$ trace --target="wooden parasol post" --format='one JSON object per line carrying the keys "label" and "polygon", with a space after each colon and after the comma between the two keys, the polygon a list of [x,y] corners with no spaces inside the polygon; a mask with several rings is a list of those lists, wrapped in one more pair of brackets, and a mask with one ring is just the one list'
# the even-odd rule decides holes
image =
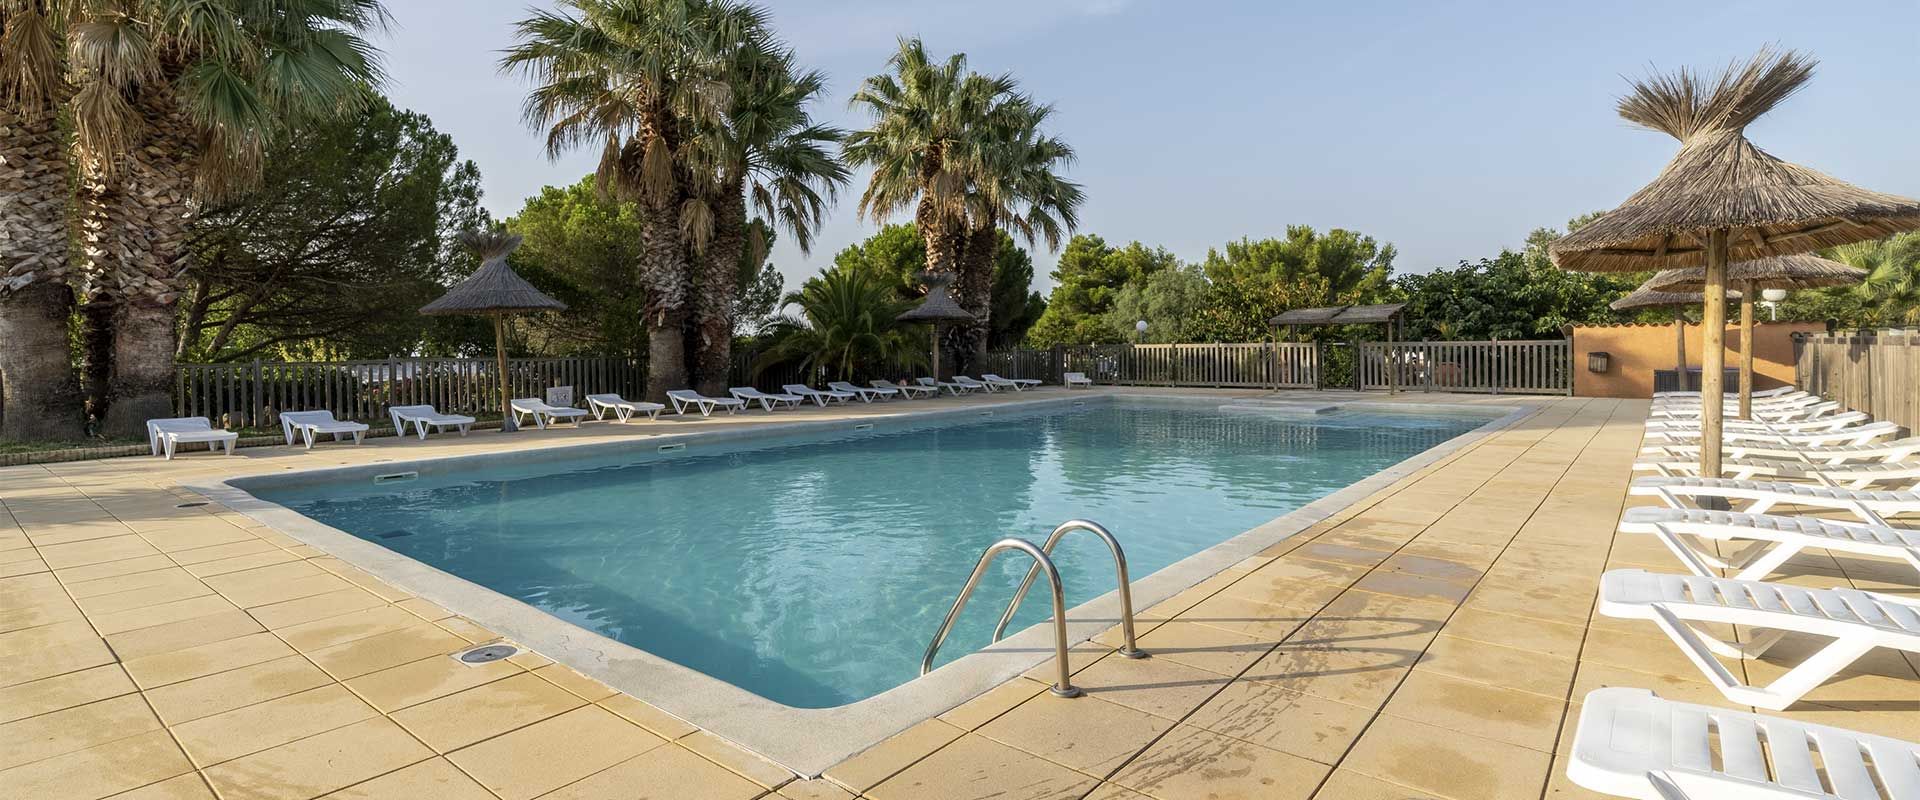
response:
{"label": "wooden parasol post", "polygon": [[499,374],[500,404],[503,413],[502,424],[502,432],[513,432],[516,428],[510,406],[511,394],[505,349],[505,314],[496,313],[491,315],[493,319],[496,347],[496,366]]}
{"label": "wooden parasol post", "polygon": [[1687,367],[1687,359],[1684,328],[1685,324],[1684,311],[1676,306],[1674,310],[1674,327],[1676,339],[1676,377],[1678,390],[1686,390],[1685,372]]}
{"label": "wooden parasol post", "polygon": [[1703,371],[1700,394],[1701,410],[1701,455],[1699,475],[1708,478],[1721,477],[1724,376],[1724,337],[1726,322],[1726,277],[1728,262],[1728,229],[1722,228],[1708,232],[1703,325]]}
{"label": "wooden parasol post", "polygon": [[1751,418],[1751,410],[1753,386],[1755,305],[1754,300],[1754,282],[1749,280],[1742,282],[1741,291],[1740,365],[1738,419],[1746,420]]}
{"label": "wooden parasol post", "polygon": [[931,335],[931,352],[932,374],[936,382],[943,380],[940,370],[940,324],[936,321],[930,325]]}

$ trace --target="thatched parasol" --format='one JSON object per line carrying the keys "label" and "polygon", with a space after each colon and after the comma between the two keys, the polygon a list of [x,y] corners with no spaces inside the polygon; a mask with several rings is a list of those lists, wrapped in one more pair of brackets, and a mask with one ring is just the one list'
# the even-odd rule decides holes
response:
{"label": "thatched parasol", "polygon": [[897,316],[898,321],[915,323],[922,322],[931,323],[933,329],[932,342],[932,359],[933,375],[936,380],[945,380],[940,370],[940,330],[943,322],[972,321],[974,317],[958,305],[949,294],[948,287],[953,281],[952,276],[941,274],[922,274],[920,278],[928,284],[926,297],[921,304]]}
{"label": "thatched parasol", "polygon": [[[1623,311],[1653,308],[1672,308],[1674,312],[1674,329],[1676,337],[1676,373],[1684,385],[1687,362],[1685,340],[1685,318],[1683,312],[1685,308],[1699,306],[1704,302],[1704,294],[1699,291],[1687,292],[1667,292],[1652,288],[1652,281],[1648,281],[1629,294],[1609,304],[1611,310]],[[1729,292],[1726,299],[1736,299],[1740,297],[1739,292]]]}
{"label": "thatched parasol", "polygon": [[[1741,296],[1739,405],[1738,418],[1750,419],[1753,385],[1755,292],[1770,289],[1790,290],[1850,285],[1865,281],[1867,271],[1816,256],[1801,254],[1765,258],[1731,264],[1727,272],[1728,285],[1739,287]],[[1647,285],[1665,291],[1702,291],[1706,282],[1704,266],[1661,271]]]}
{"label": "thatched parasol", "polygon": [[1710,83],[1688,70],[1638,81],[1618,105],[1620,115],[1634,124],[1671,135],[1682,142],[1681,150],[1654,181],[1627,199],[1622,205],[1549,246],[1555,263],[1565,269],[1588,271],[1630,271],[1702,266],[1705,276],[1701,475],[1720,475],[1724,326],[1727,264],[1877,238],[1920,227],[1920,201],[1861,189],[1810,169],[1782,161],[1752,145],[1743,134],[1747,125],[1806,84],[1816,62],[1798,53],[1764,49],[1744,65],[1735,63]]}
{"label": "thatched parasol", "polygon": [[502,231],[469,231],[458,234],[459,242],[483,260],[481,267],[468,277],[448,290],[442,297],[420,309],[420,313],[430,315],[474,314],[492,316],[496,342],[496,359],[500,382],[500,399],[503,416],[502,426],[505,431],[513,430],[513,416],[509,407],[511,399],[505,349],[505,317],[512,314],[567,308],[565,304],[544,294],[516,274],[506,263],[507,256],[521,244],[522,237]]}

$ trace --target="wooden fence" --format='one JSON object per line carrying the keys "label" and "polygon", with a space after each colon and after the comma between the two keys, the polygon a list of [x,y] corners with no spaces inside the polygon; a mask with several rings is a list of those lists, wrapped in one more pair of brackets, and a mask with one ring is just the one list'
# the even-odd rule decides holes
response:
{"label": "wooden fence", "polygon": [[[340,418],[372,422],[385,420],[387,408],[397,405],[432,404],[443,412],[472,414],[498,412],[498,372],[494,359],[409,358],[401,359],[334,362],[254,362],[238,364],[176,364],[175,406],[178,416],[204,416],[219,422],[224,416],[232,426],[269,427],[279,411],[328,409]],[[509,387],[515,397],[541,397],[550,386],[574,386],[576,399],[590,393],[617,393],[636,398],[644,392],[644,369],[638,359],[598,357],[573,358],[525,358],[508,360]]]}
{"label": "wooden fence", "polygon": [[1802,389],[1836,401],[1846,408],[1866,413],[1875,419],[1895,422],[1911,432],[1920,428],[1920,332],[1817,335],[1795,338],[1795,383]]}
{"label": "wooden fence", "polygon": [[1058,381],[1064,372],[1083,372],[1099,384],[1212,387],[1357,389],[1535,394],[1570,394],[1572,385],[1571,348],[1566,340],[1529,341],[1362,343],[1271,343],[1092,345],[1064,346],[1046,350],[999,351],[987,355],[988,370],[1006,376]]}

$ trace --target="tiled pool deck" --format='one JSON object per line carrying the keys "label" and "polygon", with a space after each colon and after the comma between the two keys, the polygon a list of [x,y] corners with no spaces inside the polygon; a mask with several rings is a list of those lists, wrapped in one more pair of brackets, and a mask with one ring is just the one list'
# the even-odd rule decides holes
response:
{"label": "tiled pool deck", "polygon": [[[178,508],[199,498],[178,486],[246,474],[757,423],[767,416],[560,430],[514,437],[386,439],[367,445],[243,450],[233,459],[196,453],[170,463],[141,458],[0,469],[0,796],[11,798],[738,798],[922,800],[936,798],[1315,798],[1373,800],[1595,797],[1566,783],[1562,763],[1581,696],[1604,685],[1644,686],[1671,700],[1725,702],[1652,626],[1592,614],[1600,572],[1618,566],[1679,569],[1654,539],[1614,534],[1647,404],[1634,401],[1405,395],[1403,402],[1529,403],[1538,412],[1427,467],[1299,535],[1142,613],[1143,660],[1126,660],[1091,642],[1075,650],[1080,699],[1054,699],[1036,679],[1011,681],[807,781],[535,654],[473,668],[445,656],[495,635],[220,506]],[[1920,676],[1901,654],[1876,652],[1785,714],[1920,741]],[[1799,555],[1774,580],[1915,594],[1920,588],[1909,566],[1819,553]],[[1765,660],[1729,666],[1763,682],[1807,649],[1787,641]],[[897,409],[853,406],[778,416],[859,416]]]}

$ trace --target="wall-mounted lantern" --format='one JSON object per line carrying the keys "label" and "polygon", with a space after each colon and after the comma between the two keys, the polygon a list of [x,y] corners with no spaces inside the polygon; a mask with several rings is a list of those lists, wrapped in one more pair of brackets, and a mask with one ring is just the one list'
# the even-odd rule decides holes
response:
{"label": "wall-mounted lantern", "polygon": [[1607,372],[1610,362],[1610,353],[1603,351],[1588,352],[1588,368],[1590,372],[1599,373],[1603,373]]}

